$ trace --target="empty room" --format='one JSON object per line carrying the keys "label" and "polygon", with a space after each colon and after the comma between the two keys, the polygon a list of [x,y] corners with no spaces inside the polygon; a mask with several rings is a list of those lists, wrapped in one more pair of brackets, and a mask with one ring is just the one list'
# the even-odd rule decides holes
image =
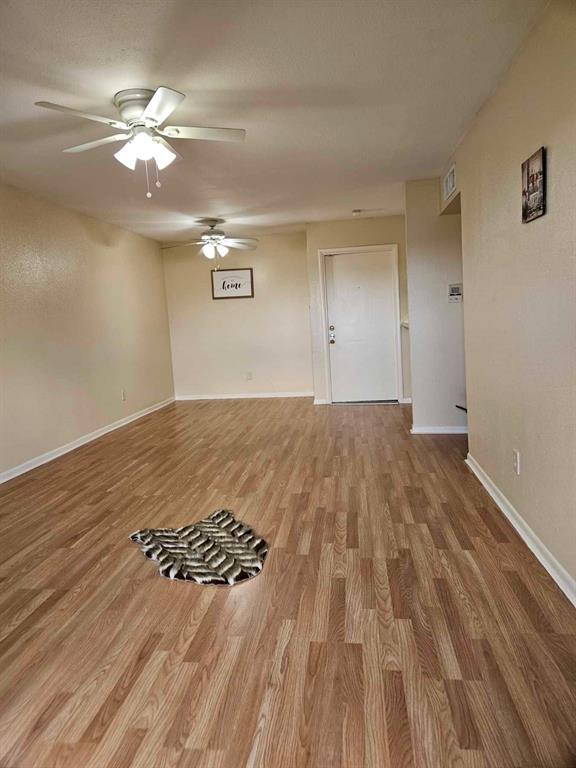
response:
{"label": "empty room", "polygon": [[2,0],[0,15],[0,768],[576,768],[576,1],[569,0]]}

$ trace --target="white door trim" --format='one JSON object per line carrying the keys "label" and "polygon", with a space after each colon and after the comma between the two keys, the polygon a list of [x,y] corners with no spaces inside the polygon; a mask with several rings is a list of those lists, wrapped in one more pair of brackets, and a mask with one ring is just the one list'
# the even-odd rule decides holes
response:
{"label": "white door trim", "polygon": [[403,401],[403,380],[401,346],[400,329],[399,282],[398,253],[398,244],[383,244],[381,245],[362,246],[339,248],[327,248],[318,250],[318,265],[320,281],[321,316],[322,343],[321,347],[326,385],[326,403],[332,404],[332,385],[328,339],[328,310],[327,287],[325,264],[326,256],[355,253],[363,253],[386,252],[393,256],[394,282],[395,352],[396,374],[396,385],[399,403]]}

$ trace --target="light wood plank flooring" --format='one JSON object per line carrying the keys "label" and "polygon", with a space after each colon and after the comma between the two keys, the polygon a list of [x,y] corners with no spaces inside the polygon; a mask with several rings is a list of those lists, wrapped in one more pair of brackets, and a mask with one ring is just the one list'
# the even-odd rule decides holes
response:
{"label": "light wood plank flooring", "polygon": [[[0,767],[5,768],[557,768],[576,767],[576,613],[464,466],[466,438],[458,436],[410,436],[408,406],[313,406],[308,399],[176,403],[0,487],[2,541],[0,565]],[[271,548],[262,576],[233,588],[211,588],[164,580],[127,535],[144,526],[178,526],[203,517],[226,506],[268,540]]]}

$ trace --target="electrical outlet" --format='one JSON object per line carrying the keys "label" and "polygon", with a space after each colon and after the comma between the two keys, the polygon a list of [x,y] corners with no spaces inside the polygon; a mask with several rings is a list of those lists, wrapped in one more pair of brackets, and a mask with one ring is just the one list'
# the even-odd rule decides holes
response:
{"label": "electrical outlet", "polygon": [[121,392],[121,399],[124,403],[127,400],[126,393],[125,389],[122,389]]}
{"label": "electrical outlet", "polygon": [[520,453],[517,449],[513,449],[513,468],[516,475],[520,475]]}
{"label": "electrical outlet", "polygon": [[250,371],[246,373],[246,381],[249,381],[253,380],[253,373]]}

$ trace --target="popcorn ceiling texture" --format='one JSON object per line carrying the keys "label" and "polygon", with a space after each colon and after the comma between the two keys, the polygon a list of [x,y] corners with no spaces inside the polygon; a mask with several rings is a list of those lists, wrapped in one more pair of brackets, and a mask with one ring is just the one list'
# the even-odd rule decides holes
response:
{"label": "popcorn ceiling texture", "polygon": [[[387,216],[403,213],[403,180],[434,177],[471,120],[495,86],[545,0],[199,0],[41,0],[16,0],[2,4],[0,70],[5,76],[0,117],[0,161],[6,181],[66,205],[157,239],[187,239],[196,216],[224,215],[249,235],[255,228],[350,217],[352,208],[382,209]],[[63,158],[62,148],[106,136],[106,127],[36,108],[34,102],[42,99],[117,118],[111,99],[120,88],[170,86],[188,95],[174,115],[173,124],[236,127],[247,130],[246,142],[237,146],[191,140],[174,143],[184,159],[164,171],[162,189],[147,201],[142,168],[132,173],[113,159],[114,146]]]}

